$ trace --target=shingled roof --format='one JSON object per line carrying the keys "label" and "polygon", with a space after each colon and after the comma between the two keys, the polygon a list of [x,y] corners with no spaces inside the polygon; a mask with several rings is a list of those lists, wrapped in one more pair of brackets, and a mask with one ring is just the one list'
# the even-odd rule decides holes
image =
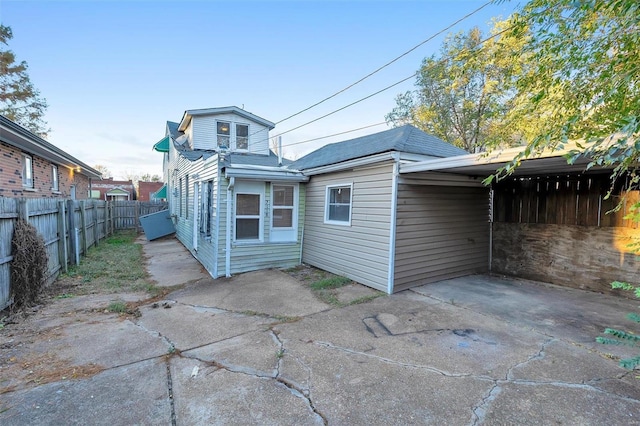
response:
{"label": "shingled roof", "polygon": [[403,126],[377,133],[341,142],[330,144],[316,150],[293,162],[289,167],[293,169],[304,170],[338,163],[354,159],[392,151],[424,155],[441,158],[468,154],[469,153],[448,143],[434,136],[430,135],[411,125],[407,124]]}

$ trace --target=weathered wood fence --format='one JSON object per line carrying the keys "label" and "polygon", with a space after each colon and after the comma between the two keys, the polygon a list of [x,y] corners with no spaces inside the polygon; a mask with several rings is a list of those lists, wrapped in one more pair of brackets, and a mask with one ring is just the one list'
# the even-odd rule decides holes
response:
{"label": "weathered wood fence", "polygon": [[25,219],[35,227],[44,240],[48,257],[48,283],[53,282],[61,271],[67,272],[68,265],[76,264],[80,256],[84,255],[89,248],[96,245],[116,230],[125,229],[140,229],[139,216],[167,209],[167,203],[127,201],[75,200],[65,200],[46,198],[10,198],[0,197],[0,309],[7,307],[11,302],[10,280],[11,244],[15,222],[20,218]]}
{"label": "weathered wood fence", "polygon": [[568,176],[557,176],[526,178],[511,178],[494,186],[494,221],[510,223],[572,225],[602,227],[626,227],[637,228],[639,224],[624,218],[629,212],[629,207],[640,200],[640,191],[630,191],[623,200],[622,208],[617,211],[611,211],[622,201],[621,188],[615,188],[611,196],[607,198],[607,194],[610,189],[609,175],[598,176],[570,175]]}

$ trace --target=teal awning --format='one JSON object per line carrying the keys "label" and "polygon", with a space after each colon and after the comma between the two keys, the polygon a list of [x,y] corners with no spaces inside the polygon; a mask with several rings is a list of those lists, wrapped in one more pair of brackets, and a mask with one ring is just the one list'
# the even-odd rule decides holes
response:
{"label": "teal awning", "polygon": [[153,194],[153,198],[156,199],[166,199],[167,197],[167,187],[165,183],[159,190]]}
{"label": "teal awning", "polygon": [[166,153],[169,152],[169,146],[170,138],[171,137],[167,136],[158,142],[153,146],[153,150],[160,152]]}

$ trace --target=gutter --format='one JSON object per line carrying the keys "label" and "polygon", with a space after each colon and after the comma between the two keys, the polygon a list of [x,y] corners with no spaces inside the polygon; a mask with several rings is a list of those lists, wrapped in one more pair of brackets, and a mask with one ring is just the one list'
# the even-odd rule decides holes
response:
{"label": "gutter", "polygon": [[396,152],[387,152],[383,153],[347,161],[335,164],[302,170],[303,173],[308,176],[333,172],[351,169],[357,167],[373,164],[388,160],[392,160],[396,161]]}

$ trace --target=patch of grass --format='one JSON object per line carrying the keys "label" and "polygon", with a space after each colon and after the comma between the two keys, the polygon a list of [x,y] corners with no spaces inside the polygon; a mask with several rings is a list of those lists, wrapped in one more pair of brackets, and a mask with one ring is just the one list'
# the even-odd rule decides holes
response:
{"label": "patch of grass", "polygon": [[333,289],[342,287],[352,282],[352,280],[348,278],[340,276],[335,276],[333,277],[327,278],[311,283],[310,286],[313,290]]}
{"label": "patch of grass", "polygon": [[120,301],[116,301],[111,303],[110,303],[108,307],[107,308],[108,311],[114,313],[123,313],[127,312],[127,306],[125,302]]}
{"label": "patch of grass", "polygon": [[56,285],[66,289],[72,288],[74,293],[80,294],[99,293],[109,293],[125,291],[144,291],[154,294],[154,287],[148,279],[144,266],[144,259],[141,245],[134,242],[138,234],[133,230],[118,231],[97,246],[91,248],[85,257],[81,258],[81,263],[70,268],[68,273],[61,275]]}
{"label": "patch of grass", "polygon": [[368,302],[384,295],[385,294],[381,292],[377,292],[374,294],[360,297],[351,301],[346,305],[350,305],[349,306]]}
{"label": "patch of grass", "polygon": [[58,299],[63,299],[72,298],[76,296],[74,294],[66,293],[62,293],[55,297]]}
{"label": "patch of grass", "polygon": [[284,354],[284,349],[279,349],[281,350],[276,351],[276,358],[279,359],[283,358]]}

